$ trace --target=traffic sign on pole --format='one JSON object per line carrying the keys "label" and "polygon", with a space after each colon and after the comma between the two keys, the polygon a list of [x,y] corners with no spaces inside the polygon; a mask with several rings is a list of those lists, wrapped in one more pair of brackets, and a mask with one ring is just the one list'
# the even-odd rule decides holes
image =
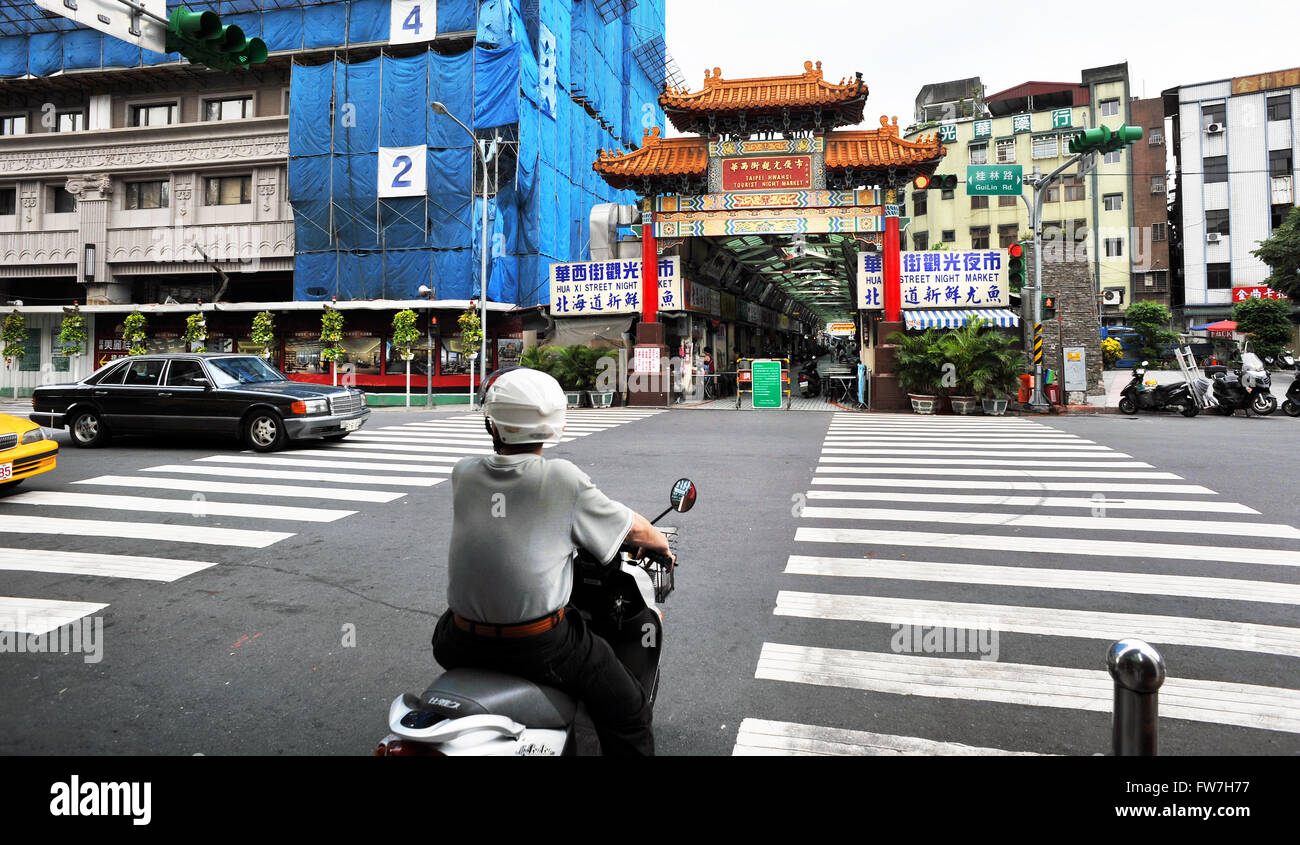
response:
{"label": "traffic sign on pole", "polygon": [[80,24],[156,53],[166,53],[166,34],[167,0],[131,0],[131,5],[115,0],[79,0],[70,4],[63,0],[33,0],[38,6]]}
{"label": "traffic sign on pole", "polygon": [[1023,175],[1021,165],[974,165],[967,168],[966,191],[968,195],[1018,195],[1022,193]]}

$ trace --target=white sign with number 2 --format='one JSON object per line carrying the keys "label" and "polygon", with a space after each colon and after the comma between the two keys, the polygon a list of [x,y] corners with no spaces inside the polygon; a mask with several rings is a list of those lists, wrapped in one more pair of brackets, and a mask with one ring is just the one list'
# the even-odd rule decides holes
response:
{"label": "white sign with number 2", "polygon": [[422,197],[427,195],[426,168],[426,146],[412,146],[410,147],[380,147],[378,161],[378,197]]}
{"label": "white sign with number 2", "polygon": [[425,42],[434,40],[437,34],[436,17],[436,0],[391,0],[389,44],[395,44]]}

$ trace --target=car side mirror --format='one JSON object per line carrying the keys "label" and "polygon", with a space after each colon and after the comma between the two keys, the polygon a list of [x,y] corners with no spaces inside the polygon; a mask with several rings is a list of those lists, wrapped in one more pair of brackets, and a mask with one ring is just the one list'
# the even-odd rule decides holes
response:
{"label": "car side mirror", "polygon": [[212,384],[209,379],[202,377],[196,377],[191,379],[191,383],[195,386],[203,387],[206,391],[212,389]]}

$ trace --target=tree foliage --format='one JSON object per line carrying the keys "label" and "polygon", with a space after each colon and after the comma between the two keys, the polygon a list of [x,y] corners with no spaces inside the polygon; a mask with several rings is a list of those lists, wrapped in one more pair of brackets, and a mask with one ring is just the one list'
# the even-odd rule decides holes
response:
{"label": "tree foliage", "polygon": [[340,311],[328,308],[322,315],[322,327],[320,339],[325,346],[321,352],[321,361],[336,362],[343,360],[346,353],[345,349],[340,345],[344,323],[344,316]]}
{"label": "tree foliage", "polygon": [[418,317],[415,311],[411,309],[406,309],[394,315],[392,326],[392,342],[402,360],[409,361],[414,356],[413,347],[420,337],[420,333],[417,327]]}
{"label": "tree foliage", "polygon": [[274,315],[267,310],[256,314],[253,319],[251,337],[253,343],[263,347],[263,357],[269,359],[272,354],[272,346],[275,342],[274,325]]}
{"label": "tree foliage", "polygon": [[1178,334],[1169,330],[1171,314],[1168,308],[1162,304],[1148,301],[1135,303],[1129,306],[1125,314],[1125,323],[1134,330],[1141,348],[1142,357],[1156,363],[1163,357],[1160,348],[1160,344],[1170,344],[1178,342]]}
{"label": "tree foliage", "polygon": [[147,320],[143,314],[137,311],[130,314],[124,320],[123,340],[130,344],[129,355],[134,356],[143,355],[147,353],[145,342],[147,338],[146,328]]}
{"label": "tree foliage", "polygon": [[24,315],[16,309],[4,319],[3,326],[0,330],[0,340],[4,344],[3,353],[7,363],[15,358],[21,358],[25,353],[25,346],[28,336],[28,331]]}
{"label": "tree foliage", "polygon": [[1238,323],[1237,331],[1252,335],[1252,347],[1260,357],[1275,356],[1291,340],[1293,329],[1290,315],[1291,309],[1290,302],[1281,300],[1259,299],[1251,299],[1235,304],[1232,318]]}
{"label": "tree foliage", "polygon": [[87,338],[86,320],[80,313],[79,307],[75,305],[72,310],[65,309],[65,316],[61,325],[57,340],[64,356],[73,357],[82,354]]}
{"label": "tree foliage", "polygon": [[1271,274],[1265,282],[1273,289],[1289,297],[1294,301],[1300,301],[1300,207],[1293,208],[1281,226],[1274,231],[1271,237],[1264,241],[1258,242],[1259,246],[1250,253],[1270,267]]}

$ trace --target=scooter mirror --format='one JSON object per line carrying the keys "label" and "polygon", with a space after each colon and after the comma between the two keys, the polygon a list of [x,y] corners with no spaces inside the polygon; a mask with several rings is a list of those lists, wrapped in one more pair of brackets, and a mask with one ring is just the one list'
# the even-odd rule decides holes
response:
{"label": "scooter mirror", "polygon": [[679,512],[685,512],[691,509],[695,503],[697,495],[697,490],[693,482],[686,478],[681,478],[673,486],[670,497],[671,508]]}

